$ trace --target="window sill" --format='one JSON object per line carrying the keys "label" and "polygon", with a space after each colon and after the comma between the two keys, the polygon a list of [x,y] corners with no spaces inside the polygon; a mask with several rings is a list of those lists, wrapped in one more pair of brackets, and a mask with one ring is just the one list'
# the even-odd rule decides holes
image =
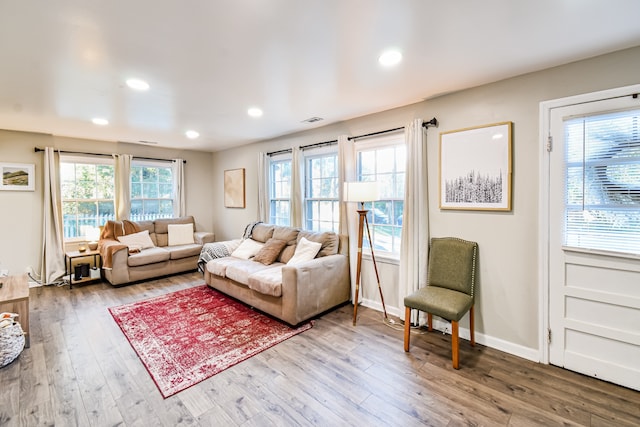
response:
{"label": "window sill", "polygon": [[[399,257],[397,257],[392,254],[386,254],[388,253],[381,254],[376,252],[375,255],[376,262],[379,263],[393,265],[399,265],[400,261]],[[362,258],[371,261],[372,257],[370,252],[363,252]]]}

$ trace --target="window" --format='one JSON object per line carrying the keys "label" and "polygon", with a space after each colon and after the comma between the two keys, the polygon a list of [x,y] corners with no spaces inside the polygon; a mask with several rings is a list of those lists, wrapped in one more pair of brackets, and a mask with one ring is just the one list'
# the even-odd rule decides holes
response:
{"label": "window", "polygon": [[402,134],[391,135],[364,142],[357,143],[356,147],[357,157],[357,176],[359,181],[378,181],[380,201],[366,203],[365,208],[369,210],[367,217],[370,227],[373,247],[376,251],[384,252],[399,257],[403,216],[406,157],[406,148]]}
{"label": "window", "polygon": [[65,239],[84,238],[88,227],[97,227],[109,220],[115,220],[114,203],[114,170],[113,161],[108,158],[103,158],[72,156],[61,156],[60,167],[61,192],[64,236]]}
{"label": "window", "polygon": [[565,228],[564,245],[572,247],[628,253],[640,255],[640,110],[632,110],[570,119],[565,122],[566,156]]}
{"label": "window", "polygon": [[337,155],[335,151],[329,152],[325,149],[313,149],[313,154],[305,157],[305,217],[304,221],[305,229],[317,231],[332,231],[337,232],[339,228],[338,170]]}
{"label": "window", "polygon": [[131,221],[152,220],[158,218],[171,218],[173,215],[173,190],[172,167],[165,162],[133,161],[131,168],[131,212],[130,217]]}
{"label": "window", "polygon": [[272,157],[270,163],[269,178],[270,217],[269,221],[273,224],[290,226],[291,222],[290,216],[291,210],[291,172],[292,163],[290,154],[285,156]]}

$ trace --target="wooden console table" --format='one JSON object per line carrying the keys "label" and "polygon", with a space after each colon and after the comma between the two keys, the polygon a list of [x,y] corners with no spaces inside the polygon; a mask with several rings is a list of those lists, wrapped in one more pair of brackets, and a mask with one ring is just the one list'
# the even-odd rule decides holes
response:
{"label": "wooden console table", "polygon": [[25,346],[30,347],[29,320],[29,287],[27,274],[2,277],[0,277],[0,283],[2,283],[2,287],[0,287],[0,312],[7,312],[16,313],[19,315],[17,319],[25,333]]}

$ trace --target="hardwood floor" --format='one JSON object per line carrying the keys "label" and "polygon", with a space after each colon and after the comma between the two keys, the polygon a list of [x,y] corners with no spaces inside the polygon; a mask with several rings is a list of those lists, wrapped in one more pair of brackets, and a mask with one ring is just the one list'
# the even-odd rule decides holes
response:
{"label": "hardwood floor", "polygon": [[351,326],[352,306],[346,305],[319,318],[313,328],[186,390],[166,399],[162,398],[153,381],[106,308],[201,284],[203,280],[199,272],[180,275],[119,288],[100,283],[77,288],[59,287],[32,288],[30,292],[31,320],[31,344],[16,361],[0,370],[0,426],[54,425],[59,426],[269,426],[312,425],[328,426],[501,425],[525,426],[542,425],[640,426],[640,393],[555,367],[533,363],[480,345],[472,348],[467,341],[460,340],[461,369],[456,371],[451,368],[449,336],[416,330],[412,338],[411,353],[403,352],[403,331],[383,324],[381,313],[361,307],[357,327]]}

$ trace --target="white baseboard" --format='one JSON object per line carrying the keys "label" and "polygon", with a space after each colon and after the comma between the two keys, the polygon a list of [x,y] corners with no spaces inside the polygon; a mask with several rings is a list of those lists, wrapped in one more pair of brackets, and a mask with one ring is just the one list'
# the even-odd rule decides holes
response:
{"label": "white baseboard", "polygon": [[[475,336],[476,342],[491,348],[535,362],[541,363],[539,350],[534,348],[527,347],[497,338],[491,336],[476,332]],[[449,334],[451,333],[450,323],[440,319],[434,318],[434,328],[439,331]],[[380,302],[372,300],[363,299],[360,305],[382,312],[382,306]],[[459,337],[468,340],[470,339],[469,329],[460,327],[459,332]],[[387,306],[387,314],[399,317],[401,309]]]}

